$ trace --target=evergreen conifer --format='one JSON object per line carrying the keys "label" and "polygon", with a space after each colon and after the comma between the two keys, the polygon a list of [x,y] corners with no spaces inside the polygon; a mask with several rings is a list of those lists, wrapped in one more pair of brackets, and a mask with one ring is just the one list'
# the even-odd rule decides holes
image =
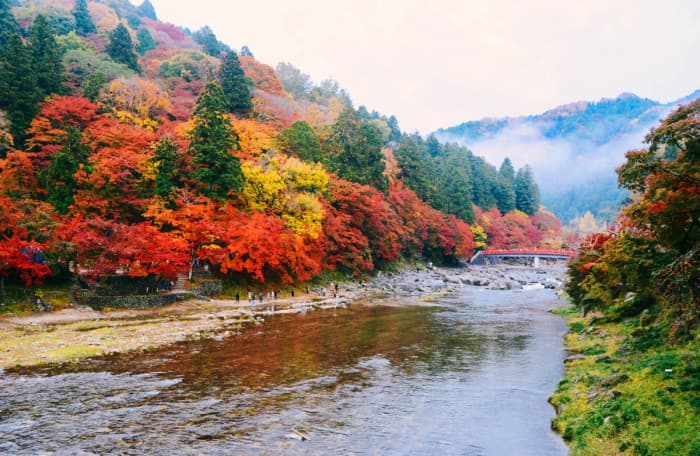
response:
{"label": "evergreen conifer", "polygon": [[37,85],[37,74],[34,68],[31,50],[24,42],[19,33],[14,33],[10,38],[7,46],[3,51],[3,57],[0,61],[0,109],[4,110],[11,125],[10,132],[14,139],[15,147],[19,149],[23,148],[26,130],[37,111],[37,102],[41,100],[42,94]]}
{"label": "evergreen conifer", "polygon": [[111,58],[116,62],[125,64],[134,71],[140,72],[137,55],[134,49],[134,45],[128,30],[121,22],[110,34],[110,41],[106,49],[106,51]]}
{"label": "evergreen conifer", "polygon": [[194,111],[194,125],[189,135],[190,142],[189,150],[195,170],[193,176],[201,185],[202,192],[212,198],[225,199],[230,191],[238,191],[242,188],[243,178],[238,157],[229,152],[239,147],[238,138],[225,111],[225,104],[222,87],[217,83],[211,82],[206,85],[204,90],[197,101]]}
{"label": "evergreen conifer", "polygon": [[19,34],[19,28],[11,11],[11,8],[8,0],[0,0],[0,58],[2,57],[2,53],[7,47],[11,39],[14,34]]}
{"label": "evergreen conifer", "polygon": [[37,76],[37,85],[42,99],[46,96],[51,94],[64,92],[63,83],[65,79],[64,70],[60,48],[57,44],[53,28],[44,15],[38,15],[35,19],[30,32],[31,51],[32,55],[34,70]]}
{"label": "evergreen conifer", "polygon": [[231,113],[242,115],[248,113],[252,108],[251,97],[249,87],[249,80],[245,75],[237,55],[233,50],[225,55],[218,74],[219,82],[223,90],[226,102],[226,110]]}
{"label": "evergreen conifer", "polygon": [[137,11],[143,16],[156,21],[158,20],[155,10],[152,4],[149,0],[145,0],[138,6]]}
{"label": "evergreen conifer", "polygon": [[76,25],[76,33],[81,36],[85,36],[91,33],[95,33],[96,29],[95,25],[89,13],[87,6],[87,0],[76,0],[76,3],[72,13],[75,19]]}
{"label": "evergreen conifer", "polygon": [[516,209],[517,209],[529,215],[533,215],[539,209],[540,199],[539,189],[534,179],[531,168],[527,165],[517,171],[515,182],[515,189]]}

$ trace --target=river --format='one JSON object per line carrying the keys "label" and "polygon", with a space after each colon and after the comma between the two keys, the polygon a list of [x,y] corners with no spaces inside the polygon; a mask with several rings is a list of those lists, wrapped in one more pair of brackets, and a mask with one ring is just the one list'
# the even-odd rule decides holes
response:
{"label": "river", "polygon": [[564,321],[547,311],[560,303],[550,290],[491,291],[468,287],[431,306],[404,305],[389,301],[373,306],[353,305],[349,308],[272,317],[260,325],[253,325],[226,339],[182,343],[143,353],[115,355],[86,361],[76,365],[0,373],[0,454],[139,454],[192,455],[270,454],[503,455],[566,455],[567,447],[548,427],[554,413],[547,400],[562,375]]}

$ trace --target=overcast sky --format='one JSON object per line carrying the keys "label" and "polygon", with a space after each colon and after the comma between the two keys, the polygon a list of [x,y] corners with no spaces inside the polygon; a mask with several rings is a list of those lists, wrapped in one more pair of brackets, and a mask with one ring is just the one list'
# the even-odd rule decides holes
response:
{"label": "overcast sky", "polygon": [[700,87],[700,0],[425,0],[259,0],[245,1],[201,0],[151,0],[161,20],[195,29],[209,24],[219,39],[237,50],[246,43],[259,61],[272,65],[286,60],[310,75],[315,82],[332,76],[350,93],[356,107],[363,105],[387,115],[396,115],[403,130],[425,132],[484,117],[535,114],[570,101],[595,100],[628,92],[665,102],[680,98]]}

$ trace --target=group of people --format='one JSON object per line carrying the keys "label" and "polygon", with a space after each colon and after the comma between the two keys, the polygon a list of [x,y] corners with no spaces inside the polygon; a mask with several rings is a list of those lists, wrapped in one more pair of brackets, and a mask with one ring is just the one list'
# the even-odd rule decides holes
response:
{"label": "group of people", "polygon": [[[264,298],[264,294],[261,292],[255,293],[251,291],[248,291],[248,299],[251,305],[251,309],[255,309],[256,297],[257,297],[259,304],[262,306]],[[278,290],[274,290],[267,293],[267,301],[269,302],[277,299],[278,294]],[[237,303],[240,303],[240,296],[238,291],[235,296]],[[293,297],[293,291],[292,294]]]}
{"label": "group of people", "polygon": [[[268,291],[266,295],[262,291],[256,292],[248,290],[247,295],[251,310],[255,310],[258,304],[261,308],[264,302],[264,301],[271,302],[277,300],[279,291],[277,290]],[[338,283],[331,283],[330,287],[333,297],[336,298],[339,292],[339,287]],[[240,293],[236,291],[235,297],[236,303],[240,305]],[[325,297],[327,292],[324,286],[320,291],[321,296]],[[293,299],[295,296],[295,290],[291,288],[290,294]],[[305,289],[306,294],[310,294],[308,284]],[[273,311],[274,309],[274,303],[273,305]]]}

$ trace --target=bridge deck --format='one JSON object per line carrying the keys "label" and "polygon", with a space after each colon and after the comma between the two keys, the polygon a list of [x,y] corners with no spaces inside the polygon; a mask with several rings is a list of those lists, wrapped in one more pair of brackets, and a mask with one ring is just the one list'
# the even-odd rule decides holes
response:
{"label": "bridge deck", "polygon": [[473,263],[481,261],[488,261],[489,259],[504,258],[535,258],[550,259],[567,260],[575,256],[576,252],[572,250],[556,249],[487,249],[476,253],[469,262]]}

